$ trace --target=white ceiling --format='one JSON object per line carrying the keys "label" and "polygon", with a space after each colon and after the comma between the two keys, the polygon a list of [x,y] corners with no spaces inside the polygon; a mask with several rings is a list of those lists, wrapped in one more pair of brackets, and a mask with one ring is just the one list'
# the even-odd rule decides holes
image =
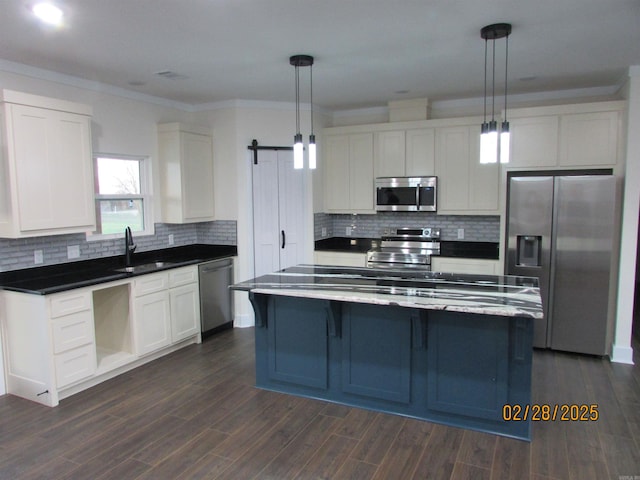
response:
{"label": "white ceiling", "polygon": [[[484,43],[479,33],[482,26],[499,22],[511,22],[514,28],[509,40],[509,94],[601,87],[620,85],[630,65],[640,65],[640,0],[357,0],[52,0],[64,10],[66,18],[62,29],[44,28],[30,13],[31,0],[0,0],[0,59],[78,77],[190,105],[198,105],[231,100],[293,101],[294,70],[288,60],[290,55],[302,53],[315,56],[313,71],[314,105],[332,110],[383,106],[390,100],[424,97],[434,100],[476,98],[483,93]],[[308,69],[301,69],[301,84],[304,94],[308,86]],[[502,66],[504,41],[497,41],[498,68]],[[155,74],[161,71],[175,72],[182,78],[166,79]],[[502,73],[498,73],[496,83],[502,89]]]}

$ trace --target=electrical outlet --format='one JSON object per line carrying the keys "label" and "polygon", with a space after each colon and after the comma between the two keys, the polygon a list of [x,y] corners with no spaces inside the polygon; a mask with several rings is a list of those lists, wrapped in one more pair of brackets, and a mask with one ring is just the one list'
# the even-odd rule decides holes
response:
{"label": "electrical outlet", "polygon": [[350,227],[346,227],[346,236],[351,236],[352,230],[352,228]]}
{"label": "electrical outlet", "polygon": [[79,258],[80,254],[79,245],[71,245],[67,247],[68,259],[72,259]]}
{"label": "electrical outlet", "polygon": [[173,234],[169,234],[168,237],[168,244],[170,245],[174,245],[174,236]]}
{"label": "electrical outlet", "polygon": [[42,264],[43,262],[43,250],[35,250],[34,253],[34,264]]}
{"label": "electrical outlet", "polygon": [[324,237],[328,236],[327,235],[327,231],[326,227],[323,227],[321,232],[321,236]]}
{"label": "electrical outlet", "polygon": [[457,239],[461,240],[464,239],[464,228],[459,228],[457,231]]}

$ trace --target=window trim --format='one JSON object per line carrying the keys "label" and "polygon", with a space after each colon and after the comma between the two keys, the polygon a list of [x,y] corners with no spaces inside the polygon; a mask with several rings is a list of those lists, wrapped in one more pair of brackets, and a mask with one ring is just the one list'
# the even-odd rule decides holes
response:
{"label": "window trim", "polygon": [[[125,200],[134,199],[132,200],[141,199],[143,203],[144,230],[135,232],[135,236],[148,236],[155,235],[155,226],[153,214],[153,198],[151,157],[143,155],[117,154],[111,153],[100,153],[94,152],[92,157],[94,176],[94,209],[97,208],[97,202],[100,200],[106,200],[121,199]],[[140,166],[140,194],[131,195],[109,194],[101,194],[97,193],[98,184],[97,169],[97,158],[104,158],[128,160],[135,160],[139,162]],[[124,232],[118,233],[105,234],[93,232],[86,232],[86,241],[101,241],[106,240],[119,239],[124,237]],[[98,217],[96,214],[96,229],[97,227]]]}

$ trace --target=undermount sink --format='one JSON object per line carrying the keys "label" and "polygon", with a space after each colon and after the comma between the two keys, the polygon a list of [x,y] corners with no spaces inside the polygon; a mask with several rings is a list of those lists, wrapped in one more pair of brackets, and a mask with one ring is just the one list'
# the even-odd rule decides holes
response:
{"label": "undermount sink", "polygon": [[172,262],[157,261],[139,265],[125,267],[116,269],[117,272],[130,273],[141,273],[148,272],[159,269],[168,267],[172,265]]}

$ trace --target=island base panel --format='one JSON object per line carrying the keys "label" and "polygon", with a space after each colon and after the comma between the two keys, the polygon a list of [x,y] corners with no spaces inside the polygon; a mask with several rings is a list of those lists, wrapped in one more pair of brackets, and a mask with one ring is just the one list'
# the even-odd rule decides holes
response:
{"label": "island base panel", "polygon": [[249,297],[260,320],[256,327],[256,385],[261,388],[436,422],[530,441],[530,420],[503,421],[503,405],[530,405],[531,399],[532,338],[533,332],[532,319],[417,309],[407,307],[376,305],[253,293]]}

